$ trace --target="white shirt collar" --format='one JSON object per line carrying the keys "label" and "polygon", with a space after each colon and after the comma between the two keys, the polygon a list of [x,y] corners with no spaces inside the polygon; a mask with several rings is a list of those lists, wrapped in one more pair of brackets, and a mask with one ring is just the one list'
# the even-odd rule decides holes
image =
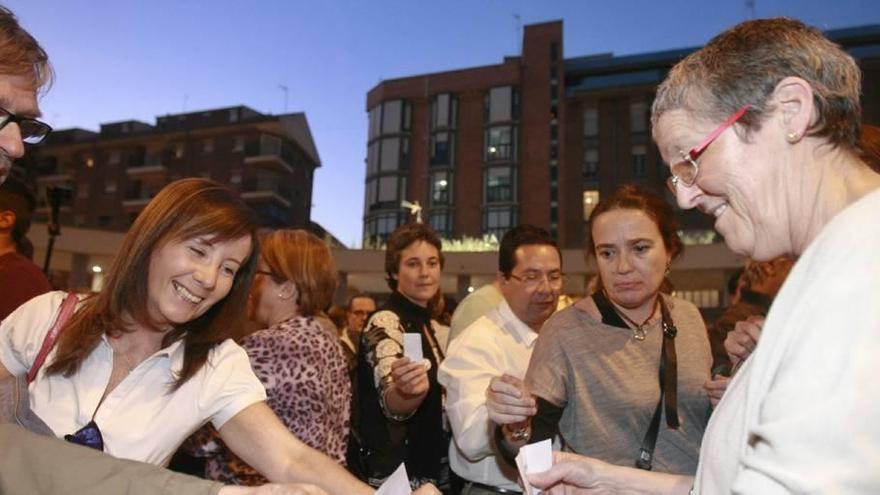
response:
{"label": "white shirt collar", "polygon": [[539,334],[533,330],[518,318],[509,306],[505,298],[496,309],[497,313],[500,318],[499,325],[507,331],[519,341],[523,343],[529,348],[533,347],[534,343]]}

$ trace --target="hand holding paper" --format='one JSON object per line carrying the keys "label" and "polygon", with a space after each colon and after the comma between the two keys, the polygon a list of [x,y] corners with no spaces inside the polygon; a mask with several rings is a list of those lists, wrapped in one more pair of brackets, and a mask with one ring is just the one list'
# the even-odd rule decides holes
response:
{"label": "hand holding paper", "polygon": [[541,493],[541,490],[531,485],[528,480],[528,474],[544,472],[550,469],[553,463],[552,446],[552,442],[549,438],[548,439],[521,447],[515,460],[518,468],[520,477],[527,495],[537,495]]}

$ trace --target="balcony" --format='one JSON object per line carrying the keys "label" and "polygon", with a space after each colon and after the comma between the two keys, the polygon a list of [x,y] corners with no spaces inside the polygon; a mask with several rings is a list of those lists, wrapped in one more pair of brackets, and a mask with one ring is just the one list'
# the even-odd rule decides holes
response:
{"label": "balcony", "polygon": [[168,168],[162,164],[153,164],[149,165],[143,164],[145,165],[130,166],[125,169],[128,176],[160,175],[164,175],[168,172]]}
{"label": "balcony", "polygon": [[291,208],[291,201],[281,196],[278,192],[270,190],[262,190],[260,191],[249,191],[240,193],[241,198],[247,202],[256,202],[260,203],[265,202],[275,202],[287,208]]}
{"label": "balcony", "polygon": [[162,152],[149,152],[140,151],[129,156],[126,165],[126,172],[128,176],[163,175],[167,174],[168,169],[166,164],[167,160]]}
{"label": "balcony", "polygon": [[245,153],[244,163],[250,165],[259,166],[282,171],[289,173],[293,172],[292,161],[284,149],[283,144],[280,138],[268,135],[262,135],[259,142],[246,146]]}

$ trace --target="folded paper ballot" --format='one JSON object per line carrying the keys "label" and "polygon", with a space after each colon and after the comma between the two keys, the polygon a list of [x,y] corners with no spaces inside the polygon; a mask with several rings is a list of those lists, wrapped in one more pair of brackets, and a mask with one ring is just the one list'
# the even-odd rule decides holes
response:
{"label": "folded paper ballot", "polygon": [[548,439],[540,442],[526,445],[520,448],[519,452],[515,459],[526,495],[537,495],[541,493],[541,490],[534,487],[529,483],[527,475],[546,471],[550,469],[553,463],[552,446],[552,440]]}
{"label": "folded paper ballot", "polygon": [[375,495],[411,495],[412,493],[409,482],[408,475],[406,471],[404,463],[401,463],[399,467],[394,471],[378,489],[375,493]]}
{"label": "folded paper ballot", "polygon": [[404,352],[404,356],[408,358],[413,362],[421,362],[424,358],[422,350],[422,335],[418,333],[404,333],[403,336]]}

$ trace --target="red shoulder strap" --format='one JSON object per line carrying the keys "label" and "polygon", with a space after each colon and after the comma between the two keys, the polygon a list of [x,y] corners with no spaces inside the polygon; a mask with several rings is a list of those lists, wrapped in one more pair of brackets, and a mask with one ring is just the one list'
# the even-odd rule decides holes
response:
{"label": "red shoulder strap", "polygon": [[74,292],[69,292],[62,303],[60,311],[53,325],[45,337],[37,356],[30,370],[27,375],[27,383],[29,384],[33,381],[46,358],[48,354],[54,346],[57,339],[66,322],[72,314],[79,299]]}

